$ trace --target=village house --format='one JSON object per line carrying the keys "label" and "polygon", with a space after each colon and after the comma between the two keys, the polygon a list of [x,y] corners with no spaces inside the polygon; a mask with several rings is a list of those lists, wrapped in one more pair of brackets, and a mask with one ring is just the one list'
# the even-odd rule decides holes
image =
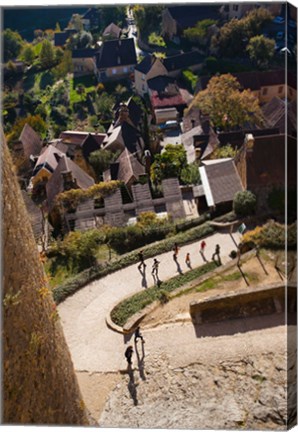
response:
{"label": "village house", "polygon": [[126,39],[108,40],[103,42],[99,51],[96,57],[96,74],[99,81],[103,81],[128,77],[134,72],[135,65],[137,64],[137,60],[135,46],[133,38],[128,38]]}
{"label": "village house", "polygon": [[104,39],[105,40],[114,39],[118,39],[120,38],[122,33],[122,29],[120,27],[113,23],[112,23],[106,27],[103,32],[102,35]]}
{"label": "village house", "polygon": [[[239,81],[242,89],[250,89],[253,93],[259,99],[260,103],[266,103],[270,101],[275,97],[284,99],[285,98],[290,101],[293,101],[297,99],[297,84],[295,75],[288,70],[286,78],[286,72],[283,68],[279,70],[246,72],[236,73],[231,74]],[[204,76],[199,78],[198,85],[198,91],[205,90],[211,77]]]}
{"label": "village house", "polygon": [[56,168],[58,164],[60,159],[64,154],[52,145],[47,145],[49,146],[45,147],[37,159],[32,175],[31,182],[34,188],[39,182],[45,182],[49,180]]}
{"label": "village house", "polygon": [[54,33],[54,43],[55,47],[64,47],[68,39],[73,35],[77,33],[77,31],[78,30],[74,29],[67,28],[62,31]]}
{"label": "village house", "polygon": [[170,6],[164,9],[162,16],[162,32],[163,36],[169,39],[174,41],[182,35],[184,30],[188,28],[193,27],[200,21],[208,19],[220,20],[220,5],[218,4],[216,5],[184,5]]}
{"label": "village house", "polygon": [[73,72],[76,77],[81,76],[94,74],[97,75],[96,56],[100,49],[88,48],[78,49],[72,51]]}
{"label": "village house", "polygon": [[100,21],[99,16],[99,12],[97,9],[93,8],[89,8],[82,16],[82,23],[85,30],[88,31],[95,28],[99,26]]}
{"label": "village house", "polygon": [[28,160],[33,157],[38,157],[43,147],[41,138],[39,136],[30,125],[26,123],[23,128],[19,138],[14,144],[14,150],[16,154],[22,155]]}

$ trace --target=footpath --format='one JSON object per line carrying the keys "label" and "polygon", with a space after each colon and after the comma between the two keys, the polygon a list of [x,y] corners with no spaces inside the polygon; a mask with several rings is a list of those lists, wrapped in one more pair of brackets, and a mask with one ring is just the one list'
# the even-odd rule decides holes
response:
{"label": "footpath", "polygon": [[[124,352],[127,344],[133,342],[133,338],[129,343],[129,336],[125,336],[115,332],[107,327],[105,319],[114,306],[127,297],[154,285],[154,280],[151,274],[153,258],[146,260],[147,265],[145,277],[137,270],[137,263],[89,284],[57,306],[66,339],[76,372],[117,372],[126,369],[126,361],[124,357]],[[156,352],[161,349],[166,353],[174,353],[179,339],[184,344],[194,344],[197,340],[194,330],[189,326],[180,326],[179,330],[173,326],[170,337],[169,330],[160,328],[158,333],[152,331],[152,344],[151,348],[147,332],[143,332],[146,339],[146,356],[152,348]],[[206,238],[205,258],[210,261],[215,249],[216,244],[220,245],[220,254],[222,263],[226,264],[230,260],[229,253],[236,248],[230,233],[217,233]],[[204,263],[199,251],[201,240],[188,245],[182,246],[179,251],[178,260],[181,269],[184,273],[189,270],[185,263],[185,255],[189,252],[193,269]],[[160,262],[159,271],[159,280],[164,281],[179,274],[177,266],[173,259],[173,251],[156,256]],[[232,236],[236,242],[240,242],[240,235],[235,231]],[[165,331],[165,338],[161,335]]]}

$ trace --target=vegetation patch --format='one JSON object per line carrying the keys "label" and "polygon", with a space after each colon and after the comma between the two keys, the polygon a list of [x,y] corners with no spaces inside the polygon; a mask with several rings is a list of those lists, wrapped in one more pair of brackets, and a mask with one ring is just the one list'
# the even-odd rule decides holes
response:
{"label": "vegetation patch", "polygon": [[162,282],[161,287],[155,286],[138,293],[118,304],[111,313],[111,318],[116,325],[123,326],[129,318],[156,300],[160,301],[163,303],[168,300],[168,293],[169,293],[182,286],[211,271],[217,267],[213,261],[181,275],[176,276],[165,282]]}

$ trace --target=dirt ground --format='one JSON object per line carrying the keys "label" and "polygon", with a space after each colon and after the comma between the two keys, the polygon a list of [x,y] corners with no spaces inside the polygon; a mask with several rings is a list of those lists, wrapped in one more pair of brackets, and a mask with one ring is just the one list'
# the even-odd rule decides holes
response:
{"label": "dirt ground", "polygon": [[[190,302],[206,299],[217,295],[223,292],[234,291],[238,291],[247,287],[246,283],[237,268],[232,269],[223,273],[223,278],[219,277],[212,278],[216,284],[216,288],[210,289],[204,292],[195,292],[195,290],[187,294],[174,298],[164,305],[161,305],[156,309],[142,321],[142,328],[152,328],[167,323],[183,321],[190,321],[189,306]],[[269,284],[281,281],[281,274],[277,272],[274,266],[275,262],[275,255],[269,252],[268,254],[262,256],[261,260],[268,274],[265,274],[264,270],[258,259],[255,256],[248,261],[243,263],[241,267],[248,280],[251,285],[260,286],[262,283]],[[235,280],[231,280],[226,281],[224,279],[229,279],[229,274],[231,279],[235,276]]]}

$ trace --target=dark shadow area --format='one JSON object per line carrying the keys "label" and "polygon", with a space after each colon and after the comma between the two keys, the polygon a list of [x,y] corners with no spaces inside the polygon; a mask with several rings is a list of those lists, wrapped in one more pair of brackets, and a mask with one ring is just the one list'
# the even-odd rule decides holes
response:
{"label": "dark shadow area", "polygon": [[54,84],[54,77],[52,73],[53,72],[47,71],[42,74],[40,82],[40,89],[45,90],[48,85],[51,86]]}
{"label": "dark shadow area", "polygon": [[240,265],[238,263],[237,266],[247,286],[249,286],[249,283],[243,271],[242,270]]}
{"label": "dark shadow area", "polygon": [[160,286],[162,282],[159,278],[158,274],[152,274],[152,275],[154,282],[155,285]]}
{"label": "dark shadow area", "polygon": [[192,270],[192,267],[191,262],[186,262],[187,267],[191,270]]}
{"label": "dark shadow area", "polygon": [[137,394],[136,386],[134,378],[134,372],[131,366],[132,365],[128,365],[128,369],[127,369],[129,377],[128,389],[135,406],[137,406],[138,405]]}
{"label": "dark shadow area", "polygon": [[126,343],[129,342],[132,337],[133,333],[129,333],[131,334],[123,334],[124,342],[124,344],[128,344]]}
{"label": "dark shadow area", "polygon": [[142,287],[147,288],[148,286],[146,278],[146,269],[144,266],[142,271],[138,266],[138,269],[141,275],[142,275],[142,279],[141,283]]}
{"label": "dark shadow area", "polygon": [[145,373],[144,370],[145,365],[144,361],[145,355],[144,345],[144,341],[141,341],[142,349],[141,355],[140,355],[137,341],[135,341],[135,350],[137,358],[138,366],[140,377],[141,379],[145,381],[146,379]]}
{"label": "dark shadow area", "polygon": [[208,261],[205,256],[204,252],[201,250],[200,249],[200,253],[202,258],[204,262],[208,262]]}
{"label": "dark shadow area", "polygon": [[173,259],[176,264],[177,268],[177,272],[179,272],[179,274],[183,274],[183,272],[181,268],[180,263],[178,261],[177,256],[175,253],[173,256]]}
{"label": "dark shadow area", "polygon": [[285,313],[280,314],[262,315],[263,316],[246,317],[217,322],[201,324],[195,324],[194,326],[196,337],[214,337],[226,335],[233,335],[239,333],[244,333],[255,330],[259,330],[267,328],[271,328],[285,324]]}

